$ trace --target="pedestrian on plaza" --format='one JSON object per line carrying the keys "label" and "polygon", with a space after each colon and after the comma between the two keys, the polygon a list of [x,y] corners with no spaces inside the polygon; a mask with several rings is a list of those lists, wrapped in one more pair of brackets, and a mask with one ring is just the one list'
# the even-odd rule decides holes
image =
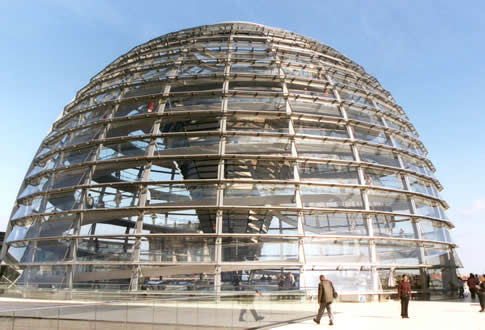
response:
{"label": "pedestrian on plaza", "polygon": [[324,275],[320,275],[320,281],[318,289],[318,298],[319,308],[317,316],[312,320],[319,325],[322,316],[326,308],[329,318],[329,325],[334,325],[334,316],[332,310],[332,304],[334,299],[338,296],[335,290],[332,281],[326,280]]}
{"label": "pedestrian on plaza", "polygon": [[464,281],[463,279],[459,277],[458,279],[459,287],[459,298],[465,298],[464,293]]}
{"label": "pedestrian on plaza", "polygon": [[476,278],[474,274],[470,273],[468,280],[467,278],[467,283],[470,293],[472,301],[473,299],[474,301],[477,293],[478,278]]}
{"label": "pedestrian on plaza", "polygon": [[480,304],[481,310],[478,312],[485,312],[485,275],[480,277],[480,283],[478,286],[478,292],[477,292]]}
{"label": "pedestrian on plaza", "polygon": [[408,314],[408,310],[409,300],[410,300],[412,296],[411,287],[409,281],[408,275],[404,275],[398,287],[398,298],[400,299],[401,305],[401,317],[404,318],[409,318]]}

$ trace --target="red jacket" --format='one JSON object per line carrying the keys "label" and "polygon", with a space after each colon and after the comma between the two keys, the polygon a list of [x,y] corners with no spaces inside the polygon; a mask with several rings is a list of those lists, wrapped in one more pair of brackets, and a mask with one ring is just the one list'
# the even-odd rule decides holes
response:
{"label": "red jacket", "polygon": [[398,298],[402,298],[400,297],[404,295],[409,295],[410,300],[412,295],[411,291],[411,287],[409,282],[401,281],[398,287]]}

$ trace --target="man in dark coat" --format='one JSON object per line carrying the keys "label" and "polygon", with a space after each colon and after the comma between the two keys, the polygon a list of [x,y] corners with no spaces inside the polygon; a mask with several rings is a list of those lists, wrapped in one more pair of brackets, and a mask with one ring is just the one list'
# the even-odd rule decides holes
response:
{"label": "man in dark coat", "polygon": [[332,281],[326,280],[324,275],[320,275],[320,281],[318,289],[318,302],[320,305],[317,316],[313,319],[315,323],[320,324],[320,320],[326,308],[327,309],[328,315],[330,320],[329,325],[333,325],[334,319],[331,304],[333,303],[335,290]]}

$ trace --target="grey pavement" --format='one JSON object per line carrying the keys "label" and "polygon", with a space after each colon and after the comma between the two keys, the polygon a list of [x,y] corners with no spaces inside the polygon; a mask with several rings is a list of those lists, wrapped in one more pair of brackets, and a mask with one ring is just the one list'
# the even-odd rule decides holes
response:
{"label": "grey pavement", "polygon": [[[339,329],[394,329],[461,330],[485,330],[485,313],[478,313],[479,307],[478,302],[464,301],[411,301],[409,310],[411,319],[400,319],[400,302],[392,301],[377,303],[334,303],[336,318],[335,325],[330,328],[326,315],[318,326],[312,320],[319,306],[315,303],[292,301],[285,302],[277,301],[257,301],[252,307],[229,302],[195,302],[191,301],[173,302],[130,302],[92,305],[92,302],[80,301],[71,302],[57,301],[26,300],[7,298],[0,298],[0,329],[30,330],[35,329],[149,329],[153,330],[160,329],[320,329],[324,328]],[[249,311],[246,313],[244,322],[239,320],[240,308],[254,307],[264,319],[256,322]],[[16,319],[14,324],[10,316],[15,313]]]}

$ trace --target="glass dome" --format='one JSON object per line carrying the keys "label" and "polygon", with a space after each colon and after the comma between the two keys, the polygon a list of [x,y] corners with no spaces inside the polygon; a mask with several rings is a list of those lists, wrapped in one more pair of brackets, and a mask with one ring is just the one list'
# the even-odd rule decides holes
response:
{"label": "glass dome", "polygon": [[41,144],[26,175],[10,219],[2,255],[4,261],[22,271],[18,286],[77,289],[154,290],[195,290],[214,291],[262,288],[268,291],[294,290],[305,293],[315,290],[319,275],[324,272],[341,293],[379,294],[392,289],[395,276],[409,274],[417,291],[448,290],[459,266],[448,230],[454,227],[444,214],[447,205],[438,192],[443,188],[433,174],[434,169],[413,125],[388,91],[358,65],[326,45],[297,34],[256,24],[231,22],[193,28],[164,35],[132,49],[95,75],[63,112]]}

